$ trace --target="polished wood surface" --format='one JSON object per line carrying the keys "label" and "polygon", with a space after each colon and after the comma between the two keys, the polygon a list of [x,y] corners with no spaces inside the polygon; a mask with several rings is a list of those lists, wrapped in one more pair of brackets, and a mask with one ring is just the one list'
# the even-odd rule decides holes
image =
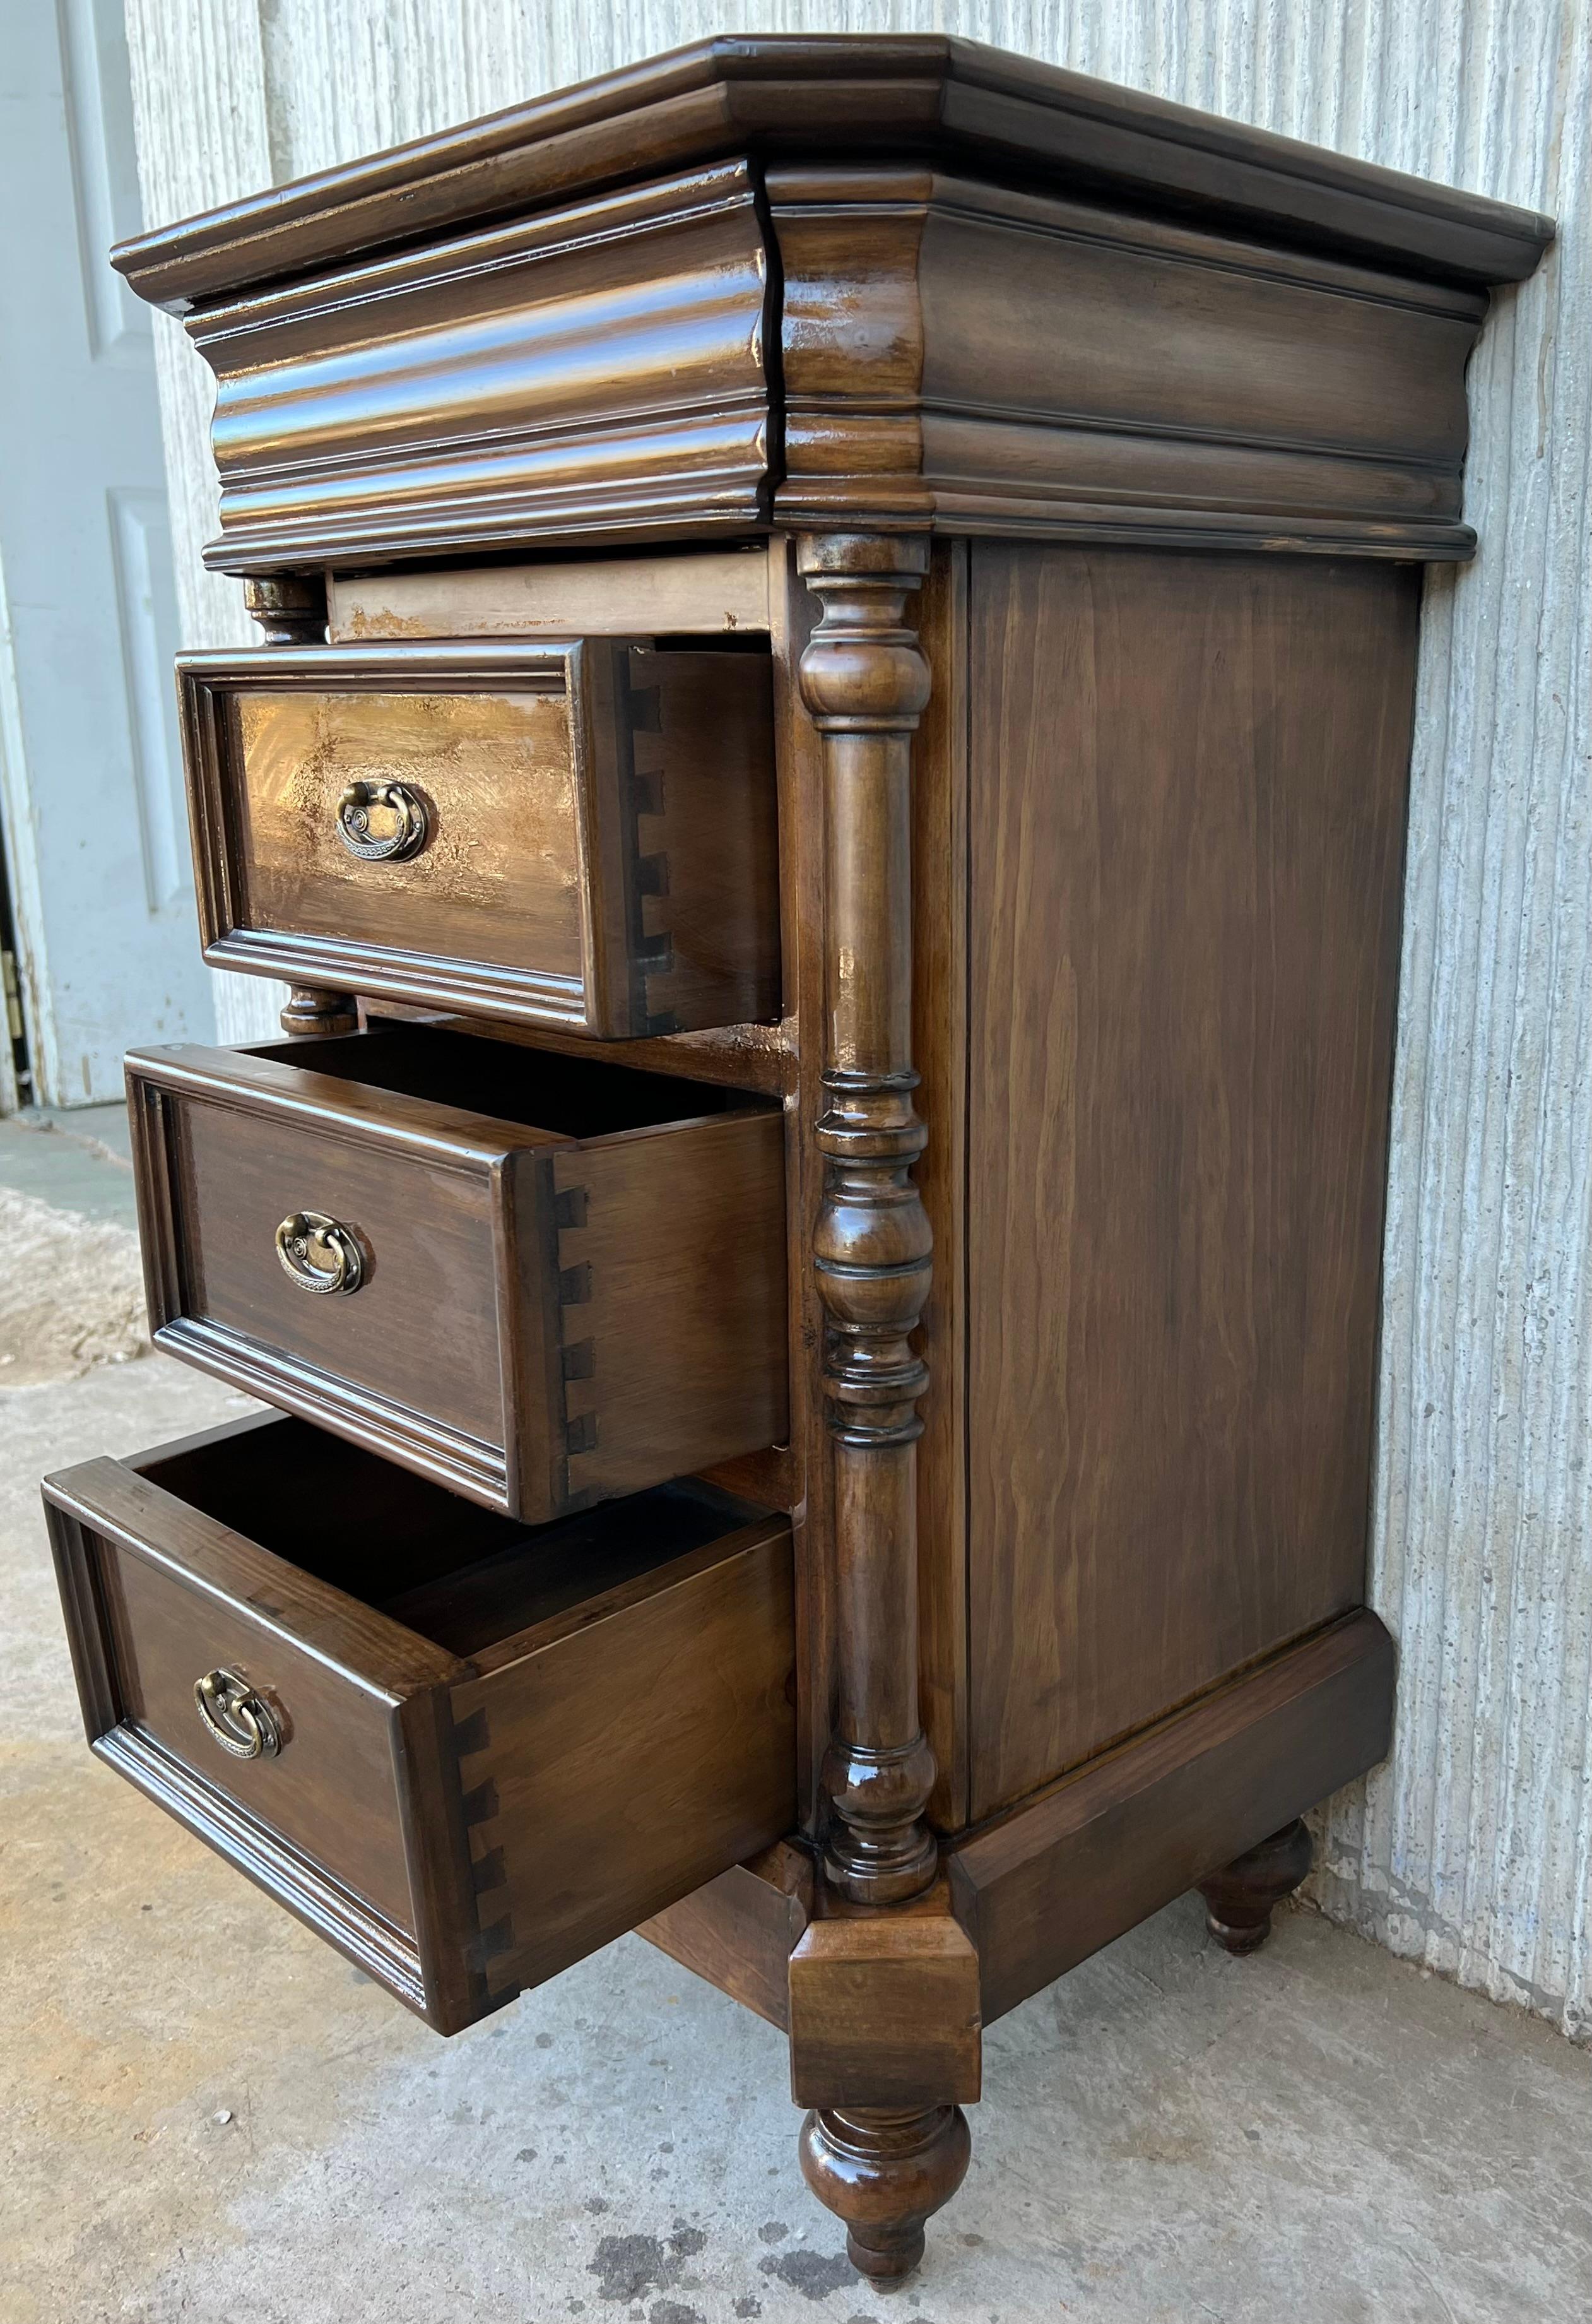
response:
{"label": "polished wood surface", "polygon": [[[179,662],[179,686],[206,954],[213,964],[288,977],[296,982],[629,1038],[778,1016],[778,876],[768,657],[758,650],[662,651],[619,638],[535,647],[378,644],[324,651],[188,655]],[[397,845],[403,834],[391,785],[420,833],[401,853],[373,858],[361,848]],[[369,830],[349,837],[349,796]]]}
{"label": "polished wood surface", "polygon": [[[458,1489],[533,1521],[781,1442],[787,1426],[782,1129],[779,1116],[722,1090],[396,1025],[352,1038],[236,1051],[172,1048],[131,1058],[129,1081],[151,1323],[158,1345]],[[284,1217],[308,1212],[336,1220],[358,1247],[362,1276],[352,1294],[308,1295],[278,1259],[277,1230]],[[729,1233],[736,1265],[717,1263]]]}
{"label": "polished wood surface", "polygon": [[538,1982],[669,1904],[790,1828],[794,1809],[792,1593],[788,1527],[770,1520],[659,1569],[645,1593],[589,1600],[545,1629],[522,1636],[520,1657],[452,1692],[487,1960],[487,1985],[495,1998]]}
{"label": "polished wood surface", "polygon": [[969,1187],[972,1814],[982,1818],[1253,1658],[1358,1602],[1364,1592],[1376,1319],[1418,592],[1416,575],[1372,566],[976,548],[973,556],[971,976]]}
{"label": "polished wood surface", "polygon": [[1273,1912],[1310,1874],[1313,1852],[1310,1833],[1302,1820],[1295,1819],[1199,1884],[1207,1906],[1207,1930],[1226,1951],[1241,1958],[1258,1949],[1271,1934]]}
{"label": "polished wood surface", "polygon": [[[681,1486],[535,1531],[491,1516],[293,1421],[253,1419],[124,1462],[96,1461],[46,1483],[87,1731],[100,1755],[443,2031],[455,2031],[776,1839],[793,1815],[792,1600],[788,1527],[704,1486]],[[193,1683],[216,1663],[240,1665],[281,1717],[281,1751],[246,1762],[223,1753],[198,1721]]]}
{"label": "polished wood surface", "polygon": [[684,166],[747,143],[778,152],[805,147],[855,155],[904,151],[1031,180],[1081,180],[1139,201],[1161,201],[1189,216],[1258,224],[1288,243],[1335,245],[1422,272],[1505,281],[1531,273],[1552,229],[1546,218],[1028,59],[940,34],[768,35],[713,38],[520,105],[465,126],[143,235],[120,246],[114,261],[140,296],[180,312],[215,295],[430,234],[455,232],[651,169]]}
{"label": "polished wood surface", "polygon": [[543,543],[749,534],[768,525],[1050,532],[1460,557],[1473,543],[1459,517],[1464,366],[1491,283],[1529,274],[1551,233],[1548,222],[952,41],[773,38],[710,44],[124,245],[115,258],[139,294],[178,309],[218,381],[214,439],[223,493],[212,563],[242,573]]}
{"label": "polished wood surface", "polygon": [[761,327],[768,272],[751,171],[734,160],[453,240],[358,263],[344,271],[207,307],[188,327],[217,382],[213,438],[221,484],[221,534],[206,558],[230,571],[511,544],[548,531],[564,539],[651,530],[746,531],[759,521],[766,495],[768,395]]}
{"label": "polished wood surface", "polygon": [[[58,1563],[87,1720],[101,1756],[443,2027],[631,1925],[788,2033],[805,2172],[865,2273],[900,2276],[966,2169],[985,2024],[1195,1883],[1229,1944],[1253,1938],[1302,1863],[1295,1820],[1386,1748],[1394,1649],[1364,1600],[1377,1293],[1420,564],[1466,556],[1464,371],[1495,285],[1531,274],[1551,222],[939,35],[719,39],[138,239],[116,257],[137,293],[178,313],[216,377],[217,568],[242,574],[266,651],[189,663],[184,733],[209,957],[286,980],[285,1044],[133,1060],[134,1130],[152,1316],[160,1345],[306,1416],[97,1480],[129,1522],[57,1494]],[[388,1629],[327,1666],[354,1684],[412,1648],[456,1666],[391,1683],[394,1820],[345,1842],[345,1796],[288,1832],[124,1710],[124,1665],[159,1675],[207,1571],[226,1622],[268,1619],[292,1647]],[[276,1563],[232,1591],[225,1536]]]}
{"label": "polished wood surface", "polygon": [[979,1954],[983,2020],[988,2024],[1300,1813],[1376,1765],[1391,1742],[1394,1683],[1394,1645],[1378,1619],[1363,1608],[1103,1754],[990,1827],[954,1844],[946,1858],[952,1903]]}
{"label": "polished wood surface", "polygon": [[811,1920],[792,1949],[788,1967],[792,2094],[797,2104],[819,2107],[868,2106],[921,2107],[952,2101],[972,2103],[981,2096],[981,2025],[977,1952],[951,1911],[946,1883],[941,1878],[910,1909],[882,1914],[869,1910],[849,1911],[826,1894],[827,1910]]}
{"label": "polished wood surface", "polygon": [[804,2122],[797,2152],[811,2191],[846,2224],[848,2255],[860,2273],[887,2284],[911,2273],[924,2257],[925,2221],[956,2193],[971,2161],[971,2134],[961,2107],[947,2105],[928,2109],[854,2108],[814,2109]]}
{"label": "polished wood surface", "polygon": [[1074,533],[1182,545],[1215,540],[1426,558],[1468,554],[1475,537],[1458,517],[1467,429],[1464,366],[1486,310],[1486,293],[1281,250],[1084,201],[1015,192],[916,169],[797,165],[770,169],[768,186],[783,285],[784,470],[773,507],[791,525],[885,519],[977,531]]}
{"label": "polished wood surface", "polygon": [[910,743],[929,692],[929,672],[905,613],[927,563],[922,543],[908,540],[845,536],[804,540],[797,564],[824,612],[800,659],[802,696],[824,742],[824,1111],[814,1135],[824,1161],[823,1200],[813,1239],[813,1261],[828,1323],[824,1372],[833,1443],[838,1716],[823,1776],[832,1816],[824,1857],[828,1877],[855,1901],[880,1905],[916,1895],[933,1879],[936,1847],[923,1815],[935,1776],[917,1700],[916,1405],[927,1371],[911,1342],[931,1283],[932,1231],[910,1174],[926,1137],[913,1103]]}
{"label": "polished wood surface", "polygon": [[327,639],[328,624],[328,593],[325,576],[315,573],[259,575],[244,579],[243,594],[246,611],[259,626],[263,642],[271,647],[322,643]]}

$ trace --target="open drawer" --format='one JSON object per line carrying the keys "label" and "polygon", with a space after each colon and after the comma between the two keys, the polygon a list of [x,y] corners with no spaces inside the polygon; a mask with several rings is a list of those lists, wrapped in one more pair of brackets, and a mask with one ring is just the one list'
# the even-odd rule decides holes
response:
{"label": "open drawer", "polygon": [[46,1480],[44,1493],[85,1721],[94,1750],[442,2032],[454,2032],[612,1939],[792,1828],[794,1809],[793,1602],[789,1525],[691,1479],[535,1530],[494,1516],[297,1421],[250,1419],[124,1461],[97,1460]]}
{"label": "open drawer", "polygon": [[537,1522],[783,1442],[787,1423],[782,1116],[771,1102],[621,1067],[414,1026],[235,1050],[170,1047],[131,1056],[128,1080],[152,1329],[158,1346],[507,1513]]}
{"label": "open drawer", "polygon": [[642,639],[594,638],[549,643],[391,643],[184,656],[178,666],[205,955],[216,964],[454,1011],[564,1026],[611,1038],[777,1018],[780,995],[771,660],[766,644],[658,650]]}

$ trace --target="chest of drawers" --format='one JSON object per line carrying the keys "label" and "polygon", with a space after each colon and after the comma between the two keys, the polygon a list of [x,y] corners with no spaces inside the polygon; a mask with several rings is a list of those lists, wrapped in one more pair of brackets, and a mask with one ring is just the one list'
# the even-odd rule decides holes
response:
{"label": "chest of drawers", "polygon": [[634,1926],[787,2032],[805,2171],[870,2274],[904,2273],[965,2169],[983,2025],[1174,1895],[1202,1886],[1215,1939],[1247,1950],[1310,1865],[1302,1813],[1383,1755],[1394,1709],[1394,1645],[1364,1599],[1384,1182],[1421,565],[1463,557],[1464,366],[1495,284],[1532,271],[1547,222],[960,43],[910,38],[717,42],[125,245],[116,261],[139,293],[179,314],[216,378],[217,567],[241,576],[266,643],[179,669],[204,944],[215,964],[289,981],[283,1041],[129,1060],[155,1338],[290,1415],[51,1480],[46,1491],[89,1737],[98,1753],[446,2033]]}

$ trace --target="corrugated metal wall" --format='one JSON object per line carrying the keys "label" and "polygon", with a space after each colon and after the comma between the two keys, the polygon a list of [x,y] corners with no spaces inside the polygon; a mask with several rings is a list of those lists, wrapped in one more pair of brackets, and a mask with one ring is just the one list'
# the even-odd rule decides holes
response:
{"label": "corrugated metal wall", "polygon": [[[1472,369],[1468,510],[1484,542],[1474,566],[1430,579],[1422,658],[1387,1242],[1372,1595],[1403,1648],[1398,1738],[1388,1766],[1328,1812],[1317,1895],[1326,1909],[1408,1955],[1592,2038],[1592,1268],[1588,1266],[1592,972],[1592,861],[1587,430],[1592,401],[1592,12],[1582,0],[1076,0],[1076,5],[841,5],[642,0],[605,12],[572,0],[128,0],[148,216],[164,221],[715,31],[948,29],[1559,216],[1560,244],[1532,282],[1500,299]],[[205,580],[196,553],[212,526],[207,375],[169,326],[161,353],[186,632],[195,643],[247,640],[235,585]],[[237,1037],[260,1026],[262,994],[233,979],[225,1014]]]}

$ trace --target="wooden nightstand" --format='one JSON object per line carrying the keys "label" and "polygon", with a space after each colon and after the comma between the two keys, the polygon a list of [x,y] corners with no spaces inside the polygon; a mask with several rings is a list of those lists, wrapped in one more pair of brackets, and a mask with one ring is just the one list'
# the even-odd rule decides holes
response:
{"label": "wooden nightstand", "polygon": [[1300,1815],[1385,1752],[1394,1650],[1364,1600],[1376,1336],[1421,566],[1463,557],[1464,369],[1495,284],[1532,272],[1547,221],[944,39],[767,39],[717,42],[126,244],[115,261],[140,294],[179,313],[217,377],[218,568],[244,576],[264,647],[184,658],[180,681],[207,957],[292,982],[285,1040],[238,1052],[147,1051],[129,1063],[156,1341],[295,1415],[73,1472],[46,1488],[94,1748],[446,2032],[632,1926],[788,2032],[805,2171],[870,2274],[904,2273],[965,2168],[983,2024],[1192,1885],[1224,1944],[1247,1950],[1310,1863]]}

